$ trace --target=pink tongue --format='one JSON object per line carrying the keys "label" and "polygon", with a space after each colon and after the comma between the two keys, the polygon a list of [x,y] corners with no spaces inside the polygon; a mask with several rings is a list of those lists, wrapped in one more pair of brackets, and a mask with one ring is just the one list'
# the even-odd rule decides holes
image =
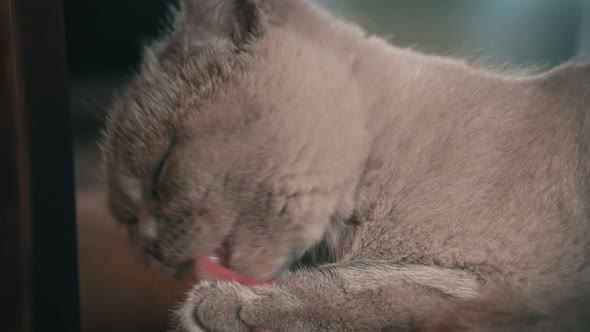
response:
{"label": "pink tongue", "polygon": [[246,286],[250,286],[267,285],[272,284],[276,281],[273,279],[266,281],[261,281],[249,278],[245,276],[239,274],[215,262],[208,257],[204,256],[199,256],[196,260],[196,266],[202,277],[209,279],[230,281],[234,281]]}

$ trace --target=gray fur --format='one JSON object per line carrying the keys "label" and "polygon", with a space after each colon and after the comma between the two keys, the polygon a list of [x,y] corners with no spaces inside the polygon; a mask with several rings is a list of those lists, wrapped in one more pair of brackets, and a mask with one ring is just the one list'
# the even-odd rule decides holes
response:
{"label": "gray fur", "polygon": [[[247,331],[254,327],[277,331],[460,331],[584,330],[583,299],[590,294],[590,65],[570,63],[545,73],[525,76],[472,67],[458,60],[426,55],[389,45],[378,37],[367,37],[359,27],[333,17],[305,0],[185,0],[173,33],[148,49],[140,75],[118,99],[105,134],[104,153],[110,207],[119,220],[139,219],[128,228],[139,250],[154,236],[160,241],[159,259],[168,266],[179,266],[225,243],[231,250],[230,268],[254,278],[282,277],[277,285],[250,288],[225,282],[204,282],[196,285],[179,314],[181,331]],[[300,268],[299,258],[310,258],[313,267]]]}

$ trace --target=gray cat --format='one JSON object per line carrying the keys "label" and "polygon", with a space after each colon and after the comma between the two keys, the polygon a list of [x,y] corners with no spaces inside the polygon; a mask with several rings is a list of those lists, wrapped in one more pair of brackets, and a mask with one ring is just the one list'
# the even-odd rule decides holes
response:
{"label": "gray cat", "polygon": [[366,36],[360,28],[331,16],[312,3],[302,0],[183,0],[172,33],[147,49],[141,72],[116,102],[105,134],[104,154],[110,209],[126,225],[137,248],[173,268],[189,265],[195,258],[215,253],[225,266],[242,275],[259,280],[279,279],[276,284],[250,287],[226,281],[204,281],[196,285],[179,312],[180,331],[494,331],[583,331],[590,291],[590,65],[570,63],[542,74],[517,75],[476,68],[457,60],[426,55],[392,46],[379,38]]}

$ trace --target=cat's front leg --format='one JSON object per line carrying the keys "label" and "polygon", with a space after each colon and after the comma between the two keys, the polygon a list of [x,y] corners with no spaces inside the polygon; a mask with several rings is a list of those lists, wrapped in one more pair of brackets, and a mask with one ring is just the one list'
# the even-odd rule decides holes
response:
{"label": "cat's front leg", "polygon": [[195,287],[180,313],[182,331],[248,331],[265,329],[277,332],[304,331],[407,331],[419,329],[440,306],[455,299],[472,297],[480,288],[475,276],[462,271],[423,266],[394,266],[363,263],[346,266],[329,267],[292,274],[273,286],[244,287],[238,284],[225,282],[203,283]]}

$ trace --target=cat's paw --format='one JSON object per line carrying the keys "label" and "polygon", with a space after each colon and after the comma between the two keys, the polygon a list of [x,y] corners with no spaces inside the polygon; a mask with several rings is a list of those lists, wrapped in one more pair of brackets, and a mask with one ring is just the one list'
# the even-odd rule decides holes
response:
{"label": "cat's paw", "polygon": [[297,306],[292,298],[275,286],[265,286],[249,287],[230,282],[203,282],[196,286],[192,291],[180,311],[180,331],[185,332],[230,332],[253,331],[260,332],[265,331],[290,330],[282,325],[290,319]]}
{"label": "cat's paw", "polygon": [[254,299],[257,296],[248,288],[236,283],[224,282],[202,282],[193,288],[189,295],[180,312],[180,317],[181,331],[191,332],[204,331],[218,332],[231,331],[239,332],[242,331],[251,331],[253,327],[246,324],[240,317],[240,312],[243,305]]}

